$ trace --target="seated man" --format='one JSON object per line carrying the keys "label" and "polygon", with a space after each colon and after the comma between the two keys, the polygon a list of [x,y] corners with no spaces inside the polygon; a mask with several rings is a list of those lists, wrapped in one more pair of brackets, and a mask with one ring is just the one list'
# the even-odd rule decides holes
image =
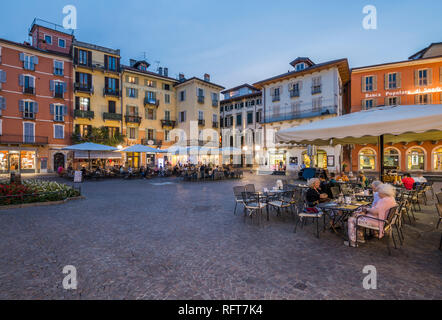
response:
{"label": "seated man", "polygon": [[424,177],[422,173],[418,173],[417,175],[418,176],[414,178],[415,183],[418,184],[426,183],[428,182],[426,178]]}
{"label": "seated man", "polygon": [[[345,246],[357,247],[356,238],[356,221],[358,222],[358,226],[370,226],[379,228],[379,238],[383,238],[383,231],[384,223],[370,218],[371,217],[383,220],[387,220],[387,215],[390,209],[396,206],[397,204],[395,200],[395,189],[392,185],[386,184],[380,184],[377,188],[379,195],[379,199],[374,206],[367,209],[365,207],[361,213],[357,213],[353,216],[348,219],[348,236],[349,240],[344,242]],[[358,242],[364,242],[363,236],[358,237]],[[362,215],[367,217],[357,218]]]}
{"label": "seated man", "polygon": [[404,187],[408,190],[412,190],[414,185],[415,181],[411,176],[409,173],[406,173],[402,179],[402,183]]}

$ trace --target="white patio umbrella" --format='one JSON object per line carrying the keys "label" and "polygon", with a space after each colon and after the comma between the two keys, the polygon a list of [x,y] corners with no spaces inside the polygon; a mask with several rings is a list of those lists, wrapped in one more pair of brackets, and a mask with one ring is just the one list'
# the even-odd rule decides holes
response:
{"label": "white patio umbrella", "polygon": [[64,148],[61,150],[65,150],[74,151],[74,158],[75,156],[75,151],[87,151],[88,155],[89,169],[91,168],[90,156],[90,152],[93,151],[115,151],[118,149],[117,148],[105,145],[97,144],[95,143],[87,142],[82,144],[72,145]]}
{"label": "white patio umbrella", "polygon": [[380,149],[380,175],[383,176],[383,153],[384,143],[391,142],[391,143],[432,140],[434,141],[442,140],[442,104],[436,105],[411,105],[380,107],[314,122],[299,126],[281,130],[276,135],[277,142],[322,145],[354,144],[379,143]]}
{"label": "white patio umbrella", "polygon": [[121,150],[121,152],[125,152],[144,153],[166,153],[166,151],[154,148],[148,146],[142,145],[137,144],[137,145],[130,146]]}

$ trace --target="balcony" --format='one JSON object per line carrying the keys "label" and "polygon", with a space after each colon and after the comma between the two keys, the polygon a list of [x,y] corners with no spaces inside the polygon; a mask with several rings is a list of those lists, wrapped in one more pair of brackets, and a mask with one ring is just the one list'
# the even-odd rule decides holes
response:
{"label": "balcony", "polygon": [[26,94],[30,94],[34,95],[35,93],[35,88],[33,87],[24,87],[24,89],[23,93]]}
{"label": "balcony", "polygon": [[62,92],[54,92],[54,98],[60,99],[64,99],[64,93]]}
{"label": "balcony", "polygon": [[218,122],[213,121],[212,123],[212,127],[214,128],[218,128],[219,126]]}
{"label": "balcony", "polygon": [[290,90],[290,97],[292,98],[299,97],[300,95],[300,94],[299,90]]}
{"label": "balcony", "polygon": [[103,92],[104,96],[111,96],[120,97],[120,91],[119,89],[105,88],[104,88]]}
{"label": "balcony", "polygon": [[278,95],[276,95],[272,97],[272,102],[275,102],[280,101],[280,96]]}
{"label": "balcony", "polygon": [[203,119],[198,119],[198,125],[201,126],[205,126],[205,120]]}
{"label": "balcony", "polygon": [[153,139],[142,139],[141,142],[142,145],[146,145],[150,146],[154,145],[155,146],[160,146],[162,145],[162,141],[161,140]]}
{"label": "balcony", "polygon": [[90,120],[94,118],[94,111],[86,110],[80,110],[76,109],[78,110],[74,110],[74,117],[77,118],[81,118],[90,119]]}
{"label": "balcony", "polygon": [[219,101],[217,100],[212,100],[212,106],[214,107],[218,107],[219,105]]}
{"label": "balcony", "polygon": [[170,120],[161,120],[162,127],[165,128],[163,127],[168,127],[175,128],[176,124],[176,121]]}
{"label": "balcony", "polygon": [[292,110],[278,114],[270,114],[266,116],[264,121],[259,123],[268,123],[300,119],[316,117],[326,115],[337,115],[337,106],[325,106],[320,108],[315,109],[311,108],[294,112]]}
{"label": "balcony", "polygon": [[94,92],[93,86],[89,86],[81,83],[75,83],[74,86],[74,90],[75,92],[79,92],[93,94]]}
{"label": "balcony", "polygon": [[312,94],[316,94],[321,93],[321,86],[319,85],[315,86],[312,86]]}
{"label": "balcony", "polygon": [[136,115],[126,115],[125,117],[126,123],[133,123],[140,124],[142,119],[140,116]]}
{"label": "balcony", "polygon": [[120,121],[122,121],[122,114],[115,113],[111,113],[105,112],[103,114],[103,120]]}
{"label": "balcony", "polygon": [[31,120],[35,120],[35,116],[37,115],[33,112],[24,112],[23,115],[23,119]]}
{"label": "balcony", "polygon": [[203,96],[197,96],[197,99],[198,103],[202,103],[203,104],[205,100],[205,97]]}
{"label": "balcony", "polygon": [[42,145],[47,145],[48,143],[48,137],[46,136],[31,136],[15,135],[11,135],[5,134],[7,135],[1,135],[0,138],[0,143],[3,144],[23,144]]}
{"label": "balcony", "polygon": [[158,107],[159,105],[159,101],[158,99],[150,98],[146,97],[144,100],[144,105],[148,107],[150,106],[153,107]]}

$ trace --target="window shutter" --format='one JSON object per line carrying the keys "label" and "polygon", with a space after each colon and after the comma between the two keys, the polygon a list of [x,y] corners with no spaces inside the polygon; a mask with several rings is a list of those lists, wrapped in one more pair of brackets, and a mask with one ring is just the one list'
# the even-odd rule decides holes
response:
{"label": "window shutter", "polygon": [[361,101],[361,110],[365,110],[366,108],[365,101],[367,100],[363,99]]}
{"label": "window shutter", "polygon": [[[120,72],[120,58],[117,58],[116,60],[116,64],[117,72]],[[137,84],[137,81],[136,82]]]}
{"label": "window shutter", "polygon": [[31,77],[30,78],[30,87],[35,88],[35,78]]}
{"label": "window shutter", "polygon": [[108,83],[109,85],[109,78],[107,77],[105,77],[105,89],[108,89],[109,88]]}
{"label": "window shutter", "polygon": [[125,78],[127,83],[128,81],[129,83],[129,76],[127,74]]}
{"label": "window shutter", "polygon": [[39,109],[39,104],[36,102],[34,102],[34,112],[37,113],[38,113]]}
{"label": "window shutter", "polygon": [[157,110],[154,109],[153,112],[153,120],[156,120],[157,118]]}
{"label": "window shutter", "polygon": [[88,61],[87,63],[90,68],[92,65],[92,52],[90,51],[88,51]]}
{"label": "window shutter", "polygon": [[373,91],[377,91],[377,75],[374,75],[373,78]]}
{"label": "window shutter", "polygon": [[25,104],[24,100],[19,100],[19,112],[24,112],[24,104]]}
{"label": "window shutter", "polygon": [[116,82],[116,87],[115,85],[116,90],[118,90],[119,92],[120,87],[119,83],[119,79],[116,79],[115,84]]}
{"label": "window shutter", "polygon": [[78,64],[79,49],[77,48],[75,48],[74,51],[74,64]]}
{"label": "window shutter", "polygon": [[6,72],[1,70],[0,73],[0,81],[1,83],[5,83],[6,81]]}
{"label": "window shutter", "polygon": [[365,78],[367,77],[363,76],[361,78],[361,88],[362,92],[366,92],[365,82]]}
{"label": "window shutter", "polygon": [[55,108],[54,104],[50,104],[50,114],[52,114],[52,116],[55,112]]}
{"label": "window shutter", "polygon": [[37,65],[39,64],[39,58],[37,56],[33,56],[32,59],[34,64]]}
{"label": "window shutter", "polygon": [[24,85],[24,75],[20,74],[22,75],[19,75],[19,86],[23,87]]}
{"label": "window shutter", "polygon": [[397,80],[397,88],[401,88],[401,72],[397,72],[396,74]]}
{"label": "window shutter", "polygon": [[78,110],[80,109],[80,99],[79,97],[75,97],[75,109]]}
{"label": "window shutter", "polygon": [[2,97],[0,97],[0,110],[5,110],[6,108],[6,98]]}
{"label": "window shutter", "polygon": [[138,89],[135,89],[135,98],[138,98]]}
{"label": "window shutter", "polygon": [[106,55],[104,55],[104,62],[105,68],[107,71],[108,67],[108,56]]}
{"label": "window shutter", "polygon": [[418,86],[419,84],[419,76],[418,72],[420,71],[416,70],[414,72],[414,79],[415,77],[414,81],[415,79],[414,83],[415,81],[415,86]]}
{"label": "window shutter", "polygon": [[387,72],[384,76],[384,89],[387,90],[389,89],[389,76]]}
{"label": "window shutter", "polygon": [[55,84],[54,80],[50,80],[50,91],[54,91],[55,89]]}
{"label": "window shutter", "polygon": [[129,97],[129,94],[130,88],[126,88],[126,96]]}
{"label": "window shutter", "polygon": [[432,85],[433,75],[433,69],[431,68],[426,69],[428,70],[428,85]]}
{"label": "window shutter", "polygon": [[19,55],[20,59],[20,61],[24,62],[25,58],[25,57],[24,53],[20,53]]}

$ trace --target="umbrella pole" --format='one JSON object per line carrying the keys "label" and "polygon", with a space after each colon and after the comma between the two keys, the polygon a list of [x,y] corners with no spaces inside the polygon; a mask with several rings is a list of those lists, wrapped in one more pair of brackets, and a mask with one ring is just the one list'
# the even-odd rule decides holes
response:
{"label": "umbrella pole", "polygon": [[91,171],[91,162],[90,155],[90,151],[88,151],[88,157],[89,167],[89,171]]}
{"label": "umbrella pole", "polygon": [[380,171],[380,181],[383,182],[384,170],[384,135],[381,135],[379,138],[379,146],[380,158],[379,156],[380,162],[380,167],[379,165]]}

